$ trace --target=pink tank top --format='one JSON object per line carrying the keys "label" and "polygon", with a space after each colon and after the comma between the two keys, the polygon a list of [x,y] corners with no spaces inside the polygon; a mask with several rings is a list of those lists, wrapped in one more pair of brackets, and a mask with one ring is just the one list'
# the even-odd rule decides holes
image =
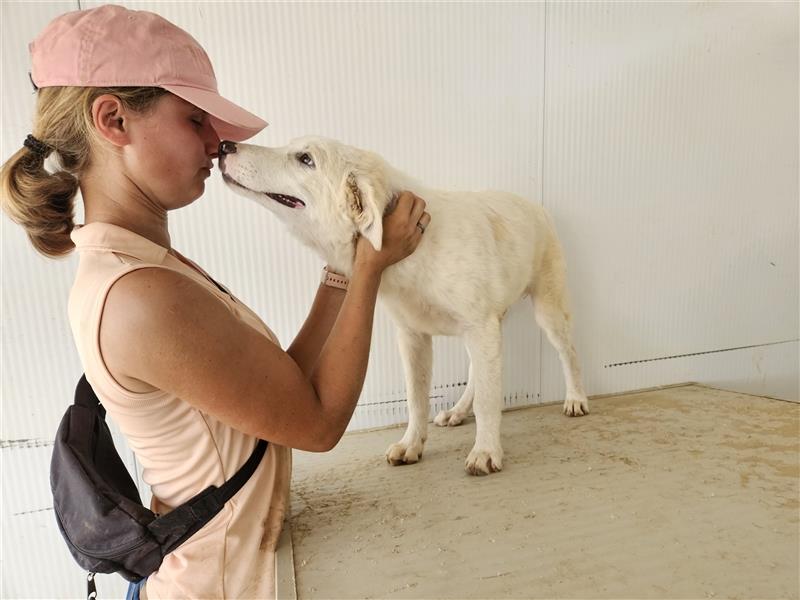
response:
{"label": "pink tank top", "polygon": [[[135,233],[114,225],[97,222],[75,228],[71,235],[80,257],[77,275],[69,297],[69,317],[76,345],[87,377],[112,420],[118,424],[143,468],[143,478],[153,491],[151,509],[162,515],[212,484],[219,485],[231,477],[250,456],[257,439],[236,430],[169,393],[158,390],[146,393],[132,392],[121,386],[106,369],[99,345],[99,329],[106,297],[111,286],[123,275],[140,268],[169,268],[197,280],[226,305],[234,315],[279,344],[273,332],[249,309],[236,298],[217,287],[197,265]],[[165,557],[160,569],[149,577],[143,589],[142,598],[275,598],[275,549],[288,506],[292,450],[270,443],[266,454],[253,476],[212,520],[177,549]]]}

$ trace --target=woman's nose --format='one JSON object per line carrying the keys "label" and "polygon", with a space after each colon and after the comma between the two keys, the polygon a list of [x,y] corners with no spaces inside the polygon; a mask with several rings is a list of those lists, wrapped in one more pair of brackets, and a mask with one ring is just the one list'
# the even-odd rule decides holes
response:
{"label": "woman's nose", "polygon": [[236,153],[237,150],[235,142],[225,140],[219,143],[219,155],[224,156],[225,154],[229,154]]}

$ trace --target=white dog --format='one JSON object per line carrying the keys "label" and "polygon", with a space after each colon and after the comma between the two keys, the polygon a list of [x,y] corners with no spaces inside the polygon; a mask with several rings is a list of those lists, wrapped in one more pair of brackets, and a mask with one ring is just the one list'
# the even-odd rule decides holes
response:
{"label": "white dog", "polygon": [[536,319],[559,354],[566,381],[565,415],[578,416],[589,413],[571,335],[563,256],[551,218],[541,206],[504,192],[450,192],[428,189],[391,167],[378,155],[323,138],[307,137],[294,140],[283,149],[225,142],[219,161],[224,180],[235,192],[259,202],[276,214],[296,237],[316,251],[334,270],[350,276],[354,258],[354,234],[362,234],[379,250],[382,243],[382,217],[395,194],[406,189],[425,199],[431,220],[415,253],[385,270],[378,295],[396,324],[405,375],[409,407],[409,424],[402,439],[388,448],[385,456],[392,465],[414,463],[420,459],[427,436],[433,335],[462,336],[471,360],[466,390],[452,409],[440,412],[433,421],[440,426],[460,425],[474,403],[477,431],[475,443],[465,462],[468,473],[479,475],[501,470],[503,457],[500,435],[502,400],[501,321],[509,307],[526,294],[532,298]]}

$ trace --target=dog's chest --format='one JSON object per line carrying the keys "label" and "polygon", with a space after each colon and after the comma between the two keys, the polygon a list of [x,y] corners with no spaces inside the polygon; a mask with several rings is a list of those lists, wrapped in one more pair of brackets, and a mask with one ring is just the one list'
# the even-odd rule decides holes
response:
{"label": "dog's chest", "polygon": [[454,312],[437,302],[433,302],[417,290],[399,288],[388,285],[382,285],[380,289],[380,299],[397,325],[415,331],[432,335],[459,335],[462,330],[462,324]]}

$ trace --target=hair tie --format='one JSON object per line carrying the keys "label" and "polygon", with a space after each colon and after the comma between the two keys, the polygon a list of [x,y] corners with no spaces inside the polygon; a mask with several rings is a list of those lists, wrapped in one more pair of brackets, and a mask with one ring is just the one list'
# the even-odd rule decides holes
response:
{"label": "hair tie", "polygon": [[48,154],[52,151],[52,148],[48,145],[34,137],[33,135],[29,134],[23,143],[25,147],[29,148],[33,153],[42,157],[42,158],[46,158]]}

